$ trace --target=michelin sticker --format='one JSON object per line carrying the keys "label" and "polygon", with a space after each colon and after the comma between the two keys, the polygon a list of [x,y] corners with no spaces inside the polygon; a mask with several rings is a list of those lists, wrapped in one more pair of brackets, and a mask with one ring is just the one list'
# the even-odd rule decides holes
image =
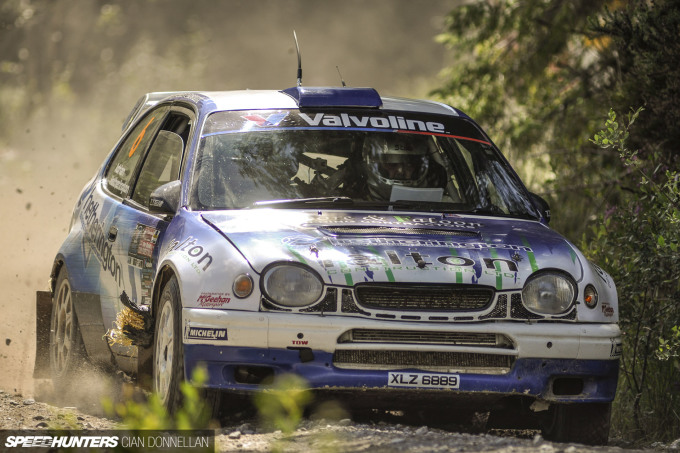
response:
{"label": "michelin sticker", "polygon": [[228,340],[226,328],[210,328],[192,327],[188,326],[185,331],[185,338],[189,339],[200,340],[220,340],[224,341]]}

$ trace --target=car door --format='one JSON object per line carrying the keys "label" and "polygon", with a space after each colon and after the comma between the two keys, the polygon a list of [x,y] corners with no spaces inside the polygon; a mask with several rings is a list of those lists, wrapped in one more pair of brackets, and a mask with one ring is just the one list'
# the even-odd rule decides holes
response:
{"label": "car door", "polygon": [[[189,110],[177,107],[169,108],[162,107],[149,113],[140,123],[152,124],[158,119],[157,128],[145,130],[150,136],[144,148],[139,149],[145,138],[139,140],[140,145],[134,150],[134,140],[129,148],[124,144],[121,150],[124,158],[133,159],[136,153],[140,153],[130,178],[124,187],[125,193],[117,202],[114,214],[105,226],[116,264],[120,266],[120,277],[116,292],[107,292],[107,300],[102,300],[102,316],[106,327],[111,328],[118,314],[123,308],[120,298],[123,291],[130,300],[138,305],[147,305],[151,303],[153,283],[159,251],[158,246],[169,223],[165,215],[151,213],[149,209],[149,197],[152,191],[165,183],[179,179],[183,156],[193,123],[193,115]],[[110,346],[122,368],[134,367],[136,349],[115,343]]]}

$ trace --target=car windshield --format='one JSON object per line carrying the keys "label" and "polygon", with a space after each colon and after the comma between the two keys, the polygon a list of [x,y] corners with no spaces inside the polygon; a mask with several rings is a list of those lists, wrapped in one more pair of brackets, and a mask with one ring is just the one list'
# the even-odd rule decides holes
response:
{"label": "car windshield", "polygon": [[414,210],[466,212],[528,217],[537,217],[521,183],[497,150],[472,123],[462,118],[434,115],[364,111],[314,112],[291,110],[216,112],[207,118],[194,166],[190,208],[198,210],[243,209],[263,206],[283,208],[331,206],[358,209],[392,209],[396,206]]}

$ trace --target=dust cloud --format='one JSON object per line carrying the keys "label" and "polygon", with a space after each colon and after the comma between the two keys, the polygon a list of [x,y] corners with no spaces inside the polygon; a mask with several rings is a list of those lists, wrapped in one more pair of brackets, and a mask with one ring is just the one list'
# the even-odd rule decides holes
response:
{"label": "dust cloud", "polygon": [[0,180],[2,260],[0,267],[0,319],[0,390],[32,396],[47,384],[31,379],[35,352],[35,291],[47,289],[51,264],[67,232],[74,200],[116,142],[123,120],[139,96],[148,91],[191,90],[282,89],[295,85],[296,59],[292,30],[296,30],[302,52],[303,85],[341,85],[336,66],[349,86],[374,86],[380,93],[421,98],[438,85],[437,74],[448,64],[446,50],[433,39],[443,30],[444,16],[456,2],[429,0],[346,0],[335,2],[311,0],[213,1],[150,0],[145,2],[75,0],[69,2],[6,0],[0,8]]}

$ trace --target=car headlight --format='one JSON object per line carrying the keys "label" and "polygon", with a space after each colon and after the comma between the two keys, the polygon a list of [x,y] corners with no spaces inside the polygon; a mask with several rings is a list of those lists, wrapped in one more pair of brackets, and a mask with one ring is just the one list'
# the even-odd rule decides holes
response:
{"label": "car headlight", "polygon": [[571,307],[574,302],[576,294],[576,285],[571,279],[562,274],[555,272],[544,272],[530,278],[525,285],[522,291],[522,297],[524,305],[529,309],[535,312],[543,314],[560,314],[565,312]]}
{"label": "car headlight", "polygon": [[317,301],[321,297],[323,290],[323,283],[316,273],[302,265],[288,264],[277,264],[264,271],[263,278],[263,291],[268,298],[273,302],[280,305],[292,307],[301,307],[309,305]]}

